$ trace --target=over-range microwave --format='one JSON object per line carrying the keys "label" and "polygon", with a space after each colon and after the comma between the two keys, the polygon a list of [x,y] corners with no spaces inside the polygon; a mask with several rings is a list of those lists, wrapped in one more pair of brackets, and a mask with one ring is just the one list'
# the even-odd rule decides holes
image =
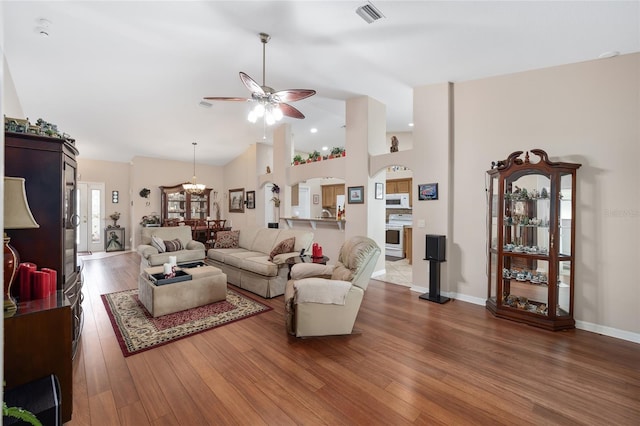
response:
{"label": "over-range microwave", "polygon": [[386,194],[386,208],[411,208],[409,198],[409,193],[399,193],[397,194]]}

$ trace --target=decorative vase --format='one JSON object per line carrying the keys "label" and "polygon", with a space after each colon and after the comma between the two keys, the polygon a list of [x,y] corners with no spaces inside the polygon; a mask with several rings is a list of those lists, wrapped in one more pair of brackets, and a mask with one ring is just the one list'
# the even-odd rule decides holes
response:
{"label": "decorative vase", "polygon": [[11,284],[12,284],[17,272],[19,261],[19,256],[17,252],[10,244],[10,239],[5,233],[4,240],[4,317],[6,318],[14,315],[18,309],[15,301],[11,296]]}
{"label": "decorative vase", "polygon": [[274,222],[278,223],[280,218],[280,210],[279,206],[274,206]]}

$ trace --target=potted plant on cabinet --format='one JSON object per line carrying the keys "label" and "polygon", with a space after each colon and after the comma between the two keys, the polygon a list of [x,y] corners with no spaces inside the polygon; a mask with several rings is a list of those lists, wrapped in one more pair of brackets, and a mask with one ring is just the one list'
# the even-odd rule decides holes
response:
{"label": "potted plant on cabinet", "polygon": [[293,157],[293,163],[294,165],[298,165],[303,162],[302,156],[298,154]]}
{"label": "potted plant on cabinet", "polygon": [[335,158],[343,156],[345,152],[343,148],[339,147],[333,147],[331,151],[331,155]]}

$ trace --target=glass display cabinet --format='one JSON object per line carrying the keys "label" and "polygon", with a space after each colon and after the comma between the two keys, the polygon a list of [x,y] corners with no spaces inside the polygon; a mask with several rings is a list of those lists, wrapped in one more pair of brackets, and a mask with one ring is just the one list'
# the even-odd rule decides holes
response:
{"label": "glass display cabinet", "polygon": [[518,151],[511,154],[506,160],[493,163],[489,174],[488,231],[488,295],[486,307],[495,316],[521,322],[551,330],[574,329],[573,306],[575,255],[576,171],[582,164],[549,161],[546,151],[532,148],[531,153],[539,157],[539,161],[531,163],[529,152]]}
{"label": "glass display cabinet", "polygon": [[181,217],[187,220],[196,219],[206,219],[210,214],[210,198],[211,188],[206,188],[202,194],[190,194],[183,189],[182,184],[172,186],[161,186],[161,218],[163,223],[168,219],[177,219]]}

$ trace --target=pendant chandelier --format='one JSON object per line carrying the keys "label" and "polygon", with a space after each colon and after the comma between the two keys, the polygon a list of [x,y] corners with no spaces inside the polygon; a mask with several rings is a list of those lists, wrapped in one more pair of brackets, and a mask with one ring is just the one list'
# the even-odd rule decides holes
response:
{"label": "pendant chandelier", "polygon": [[195,166],[195,148],[197,144],[196,142],[192,142],[194,152],[193,157],[193,175],[191,183],[187,183],[183,184],[183,189],[190,194],[198,195],[203,193],[205,188],[205,184],[198,184],[196,179]]}

